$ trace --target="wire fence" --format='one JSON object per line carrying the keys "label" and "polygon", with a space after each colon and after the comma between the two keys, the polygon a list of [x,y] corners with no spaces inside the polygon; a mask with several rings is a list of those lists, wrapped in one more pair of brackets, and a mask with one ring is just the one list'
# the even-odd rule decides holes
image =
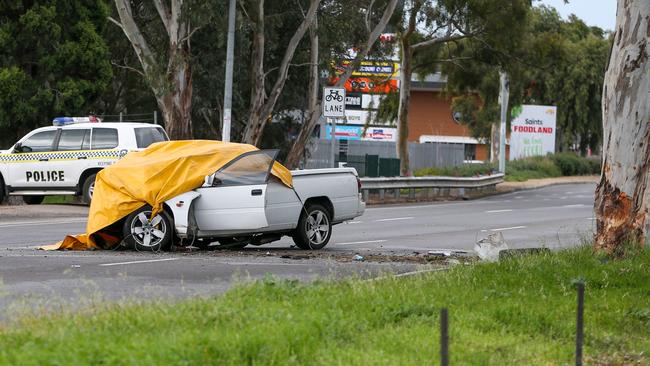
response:
{"label": "wire fence", "polygon": [[[584,325],[584,303],[585,283],[580,281],[576,283],[577,300],[576,323],[575,366],[583,366]],[[440,328],[439,332],[440,336],[440,366],[449,366],[449,329],[448,308],[441,308],[440,313]]]}

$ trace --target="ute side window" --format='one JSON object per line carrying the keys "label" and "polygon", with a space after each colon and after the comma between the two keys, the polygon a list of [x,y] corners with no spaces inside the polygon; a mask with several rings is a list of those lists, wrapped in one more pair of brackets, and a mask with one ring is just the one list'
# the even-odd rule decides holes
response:
{"label": "ute side window", "polygon": [[154,127],[145,127],[141,128],[135,128],[136,143],[138,148],[146,148],[152,144],[158,142],[164,141],[168,141],[168,139],[162,128]]}
{"label": "ute side window", "polygon": [[118,134],[117,129],[109,128],[93,128],[92,132],[91,145],[91,149],[110,149],[114,148],[118,146]]}
{"label": "ute side window", "polygon": [[36,133],[25,140],[22,144],[22,152],[44,152],[53,150],[53,144],[58,130],[49,130]]}
{"label": "ute side window", "polygon": [[278,150],[264,150],[262,151],[257,151],[242,155],[241,157],[227,165],[213,175],[212,182],[212,186],[231,185],[249,185],[262,184],[266,183],[269,173],[274,162]]}
{"label": "ute side window", "polygon": [[62,151],[82,150],[90,148],[88,144],[84,147],[84,142],[89,139],[90,131],[89,129],[71,129],[69,130],[62,130],[59,140],[57,150]]}

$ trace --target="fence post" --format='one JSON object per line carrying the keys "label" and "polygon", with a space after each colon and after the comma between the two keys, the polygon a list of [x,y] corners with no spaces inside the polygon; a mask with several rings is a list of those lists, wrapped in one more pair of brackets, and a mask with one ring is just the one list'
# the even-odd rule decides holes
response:
{"label": "fence post", "polygon": [[441,366],[448,366],[449,362],[448,335],[448,312],[447,308],[442,308],[440,314],[440,362]]}
{"label": "fence post", "polygon": [[584,337],[584,291],[585,287],[583,282],[579,282],[577,285],[577,301],[576,342],[575,362],[576,366],[582,366],[583,345]]}

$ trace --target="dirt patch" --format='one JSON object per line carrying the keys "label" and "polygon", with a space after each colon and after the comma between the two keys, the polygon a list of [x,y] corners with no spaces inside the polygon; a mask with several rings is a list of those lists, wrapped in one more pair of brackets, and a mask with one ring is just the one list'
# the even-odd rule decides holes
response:
{"label": "dirt patch", "polygon": [[237,250],[225,249],[216,246],[203,250],[193,247],[177,247],[172,250],[176,252],[193,253],[214,256],[222,256],[268,258],[276,258],[294,260],[329,260],[343,263],[360,262],[385,263],[401,263],[428,264],[445,266],[451,264],[468,263],[476,261],[476,257],[470,253],[431,253],[427,251],[393,251],[379,252],[375,251],[333,250],[307,251],[296,248],[285,249],[273,248],[248,248]]}

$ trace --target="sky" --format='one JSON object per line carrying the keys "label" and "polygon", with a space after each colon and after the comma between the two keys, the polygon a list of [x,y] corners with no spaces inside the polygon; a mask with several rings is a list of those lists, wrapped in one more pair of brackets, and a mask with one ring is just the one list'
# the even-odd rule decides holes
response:
{"label": "sky", "polygon": [[570,14],[574,14],[585,22],[588,26],[597,26],[606,30],[613,30],[615,26],[616,10],[616,0],[569,0],[569,4],[564,4],[564,0],[540,0],[533,4],[545,4],[555,7],[565,20]]}

